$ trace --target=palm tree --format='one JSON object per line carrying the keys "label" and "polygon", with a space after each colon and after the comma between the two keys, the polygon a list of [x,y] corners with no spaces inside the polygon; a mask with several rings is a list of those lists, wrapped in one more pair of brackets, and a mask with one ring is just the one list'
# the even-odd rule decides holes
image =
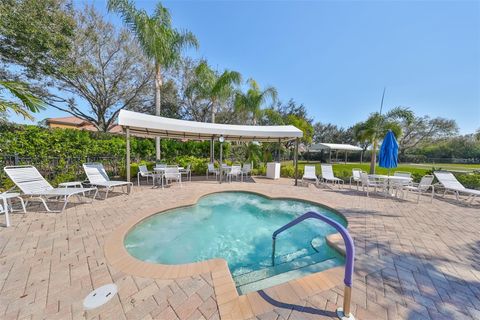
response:
{"label": "palm tree", "polygon": [[[161,109],[160,95],[163,82],[162,75],[162,68],[168,69],[181,59],[181,52],[184,48],[191,47],[198,48],[198,42],[196,38],[191,32],[185,31],[180,31],[172,27],[171,17],[169,11],[160,3],[158,3],[152,16],[149,16],[145,10],[137,10],[131,0],[108,0],[108,10],[120,13],[124,21],[135,34],[146,56],[153,60],[155,64],[155,105],[156,115],[159,116]],[[160,140],[158,136],[156,139],[156,158],[160,160]]]}
{"label": "palm tree", "polygon": [[413,112],[407,108],[397,107],[384,114],[378,112],[372,113],[366,121],[355,125],[353,129],[356,140],[362,144],[369,143],[372,147],[371,163],[370,164],[370,173],[375,173],[376,157],[376,153],[379,141],[384,137],[388,130],[392,130],[392,131],[398,139],[402,133],[402,128],[399,120],[410,121],[414,118]]}
{"label": "palm tree", "polygon": [[249,88],[246,93],[238,92],[235,98],[235,111],[239,112],[243,112],[251,115],[253,124],[256,125],[259,117],[260,119],[262,112],[262,105],[270,98],[273,105],[277,99],[277,90],[273,87],[267,87],[262,91],[256,81],[252,79],[248,79]]}
{"label": "palm tree", "polygon": [[[31,113],[39,112],[40,110],[44,109],[44,105],[41,99],[40,99],[34,95],[25,83],[14,81],[0,81],[0,94],[3,94],[0,97],[0,112],[3,113],[8,111],[12,111],[19,115],[23,116],[26,119],[32,120],[34,119]],[[8,94],[14,97],[20,101],[19,103],[12,101],[6,99],[3,95],[4,90],[8,92]]]}
{"label": "palm tree", "polygon": [[[196,91],[199,97],[208,100],[209,107],[211,110],[211,122],[215,124],[215,117],[218,106],[227,102],[230,97],[235,93],[235,85],[239,85],[241,81],[241,76],[238,72],[226,70],[220,75],[209,67],[206,61],[202,61],[195,69],[195,80],[187,90],[188,91]],[[212,137],[210,148],[210,161],[214,162],[214,142]]]}
{"label": "palm tree", "polygon": [[240,72],[225,70],[221,75],[212,70],[204,60],[195,69],[196,80],[193,85],[201,97],[210,101],[209,102],[211,111],[211,122],[215,124],[215,115],[218,106],[224,103],[232,96],[235,91],[235,85],[239,85],[241,81],[241,76]]}

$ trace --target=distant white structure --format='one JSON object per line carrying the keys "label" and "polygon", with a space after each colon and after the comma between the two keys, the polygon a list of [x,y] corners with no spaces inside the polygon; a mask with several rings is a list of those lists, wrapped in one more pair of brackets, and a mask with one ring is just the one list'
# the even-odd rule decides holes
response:
{"label": "distant white structure", "polygon": [[348,144],[343,144],[323,143],[317,143],[312,145],[308,148],[308,152],[320,152],[325,151],[329,153],[329,162],[332,162],[332,151],[336,151],[336,159],[338,162],[338,151],[344,151],[345,153],[345,157],[344,162],[346,163],[348,159],[348,152],[357,151],[362,151],[363,149],[357,146],[355,146]]}

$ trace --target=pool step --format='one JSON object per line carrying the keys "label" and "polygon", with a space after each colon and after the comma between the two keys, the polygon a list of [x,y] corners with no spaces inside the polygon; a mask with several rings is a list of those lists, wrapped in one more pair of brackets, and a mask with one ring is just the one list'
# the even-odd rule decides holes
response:
{"label": "pool step", "polygon": [[[278,256],[275,259],[277,265],[283,264],[302,257],[310,255],[315,253],[315,251],[311,252],[307,249],[300,249],[300,250],[290,253],[284,255]],[[267,260],[262,262],[259,266],[251,265],[244,266],[236,269],[232,276],[237,277],[260,269],[267,268],[271,266],[271,261]]]}
{"label": "pool step", "polygon": [[[297,267],[288,271],[277,271],[277,266],[251,272],[238,279],[238,277],[234,278],[237,286],[237,290],[240,295],[266,288],[281,284],[290,280],[302,277],[309,274],[326,270],[343,264],[343,260],[338,258],[332,258],[327,260],[323,260],[319,262],[312,258],[311,263],[298,267],[301,264],[297,264]],[[283,265],[280,269],[283,269],[287,266]],[[312,256],[319,255],[320,254],[315,254]]]}
{"label": "pool step", "polygon": [[279,274],[306,267],[313,264],[316,264],[323,261],[331,259],[337,257],[334,255],[326,258],[324,253],[316,253],[308,255],[283,263],[278,263],[274,266],[269,266],[261,269],[255,270],[238,275],[234,275],[234,280],[237,287],[238,287],[267,278],[272,277]]}

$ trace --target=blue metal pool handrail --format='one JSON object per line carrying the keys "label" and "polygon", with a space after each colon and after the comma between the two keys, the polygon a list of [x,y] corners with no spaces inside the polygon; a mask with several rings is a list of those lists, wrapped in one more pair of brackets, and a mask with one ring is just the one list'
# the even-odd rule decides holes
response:
{"label": "blue metal pool handrail", "polygon": [[353,278],[354,261],[355,251],[353,240],[346,228],[339,223],[327,217],[315,212],[310,211],[293,220],[275,231],[272,235],[272,267],[274,264],[276,239],[277,235],[299,223],[307,219],[312,218],[320,220],[334,227],[341,235],[345,243],[346,249],[346,259],[344,279],[345,288],[344,293],[345,291],[343,310],[340,310],[343,316],[350,317],[350,310],[351,290],[353,282],[352,278]]}

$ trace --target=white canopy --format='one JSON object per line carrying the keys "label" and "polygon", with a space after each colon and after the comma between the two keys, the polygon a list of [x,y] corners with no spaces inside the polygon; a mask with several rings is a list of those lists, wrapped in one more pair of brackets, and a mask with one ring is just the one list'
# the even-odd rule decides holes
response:
{"label": "white canopy", "polygon": [[310,146],[309,151],[312,152],[319,152],[322,150],[326,150],[330,151],[334,150],[339,151],[362,151],[363,149],[359,147],[348,144],[342,144],[322,143],[318,143]]}
{"label": "white canopy", "polygon": [[135,112],[125,110],[121,110],[118,119],[118,124],[125,128],[129,128],[132,135],[144,137],[159,137],[175,139],[209,140],[213,137],[224,136],[225,140],[271,142],[288,141],[303,137],[303,132],[297,128],[291,125],[283,126],[258,126],[240,125],[218,124],[181,120],[162,117]]}

